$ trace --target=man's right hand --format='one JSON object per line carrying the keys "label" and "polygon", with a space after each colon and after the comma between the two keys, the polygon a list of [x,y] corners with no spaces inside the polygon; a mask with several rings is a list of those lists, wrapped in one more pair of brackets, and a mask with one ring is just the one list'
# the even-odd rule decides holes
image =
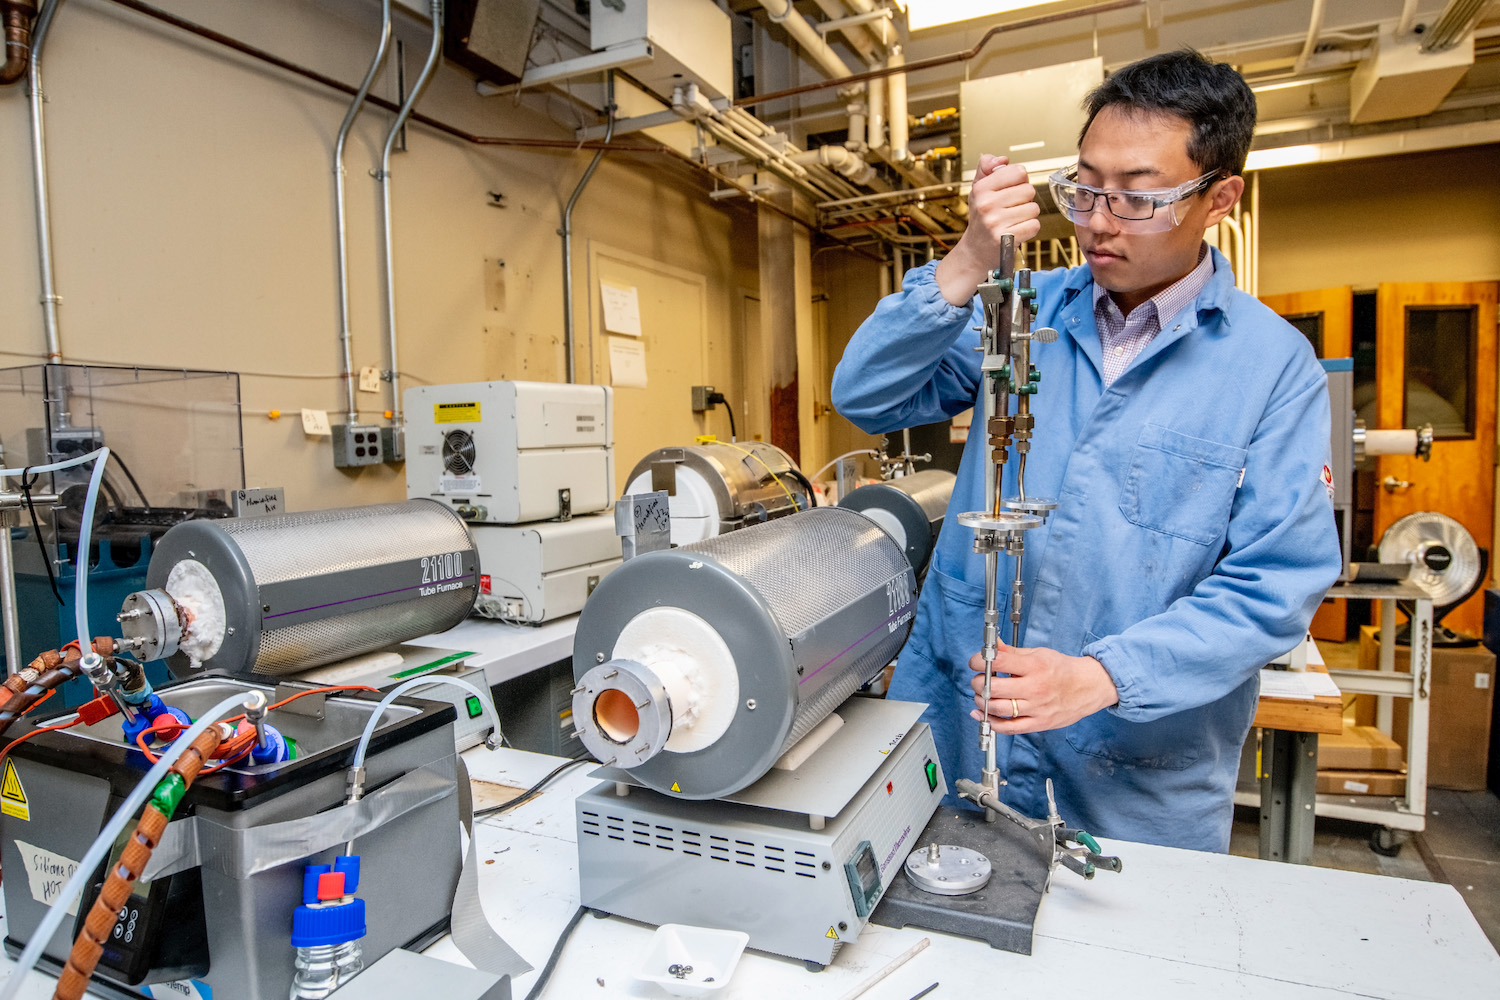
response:
{"label": "man's right hand", "polygon": [[956,306],[967,305],[990,272],[999,266],[1001,236],[1012,234],[1018,243],[1035,237],[1039,232],[1040,209],[1036,201],[1036,192],[1023,166],[1009,164],[1007,158],[981,154],[969,197],[969,221],[960,242],[938,264],[935,275],[940,291],[946,300]]}

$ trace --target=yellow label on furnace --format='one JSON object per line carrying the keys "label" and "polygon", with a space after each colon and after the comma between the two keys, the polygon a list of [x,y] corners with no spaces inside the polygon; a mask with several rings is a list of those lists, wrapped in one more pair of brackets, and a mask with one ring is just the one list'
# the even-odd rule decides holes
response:
{"label": "yellow label on furnace", "polygon": [[4,767],[3,778],[0,782],[0,811],[5,815],[22,820],[29,821],[29,807],[27,797],[12,759],[7,759]]}
{"label": "yellow label on furnace", "polygon": [[681,792],[678,782],[674,782],[671,787],[671,791],[676,792]]}
{"label": "yellow label on furnace", "polygon": [[839,939],[838,935],[834,927],[831,925],[825,937],[835,940]]}
{"label": "yellow label on furnace", "polygon": [[434,417],[435,423],[478,423],[481,419],[480,413],[481,407],[480,402],[464,402],[460,403],[439,403],[434,405]]}

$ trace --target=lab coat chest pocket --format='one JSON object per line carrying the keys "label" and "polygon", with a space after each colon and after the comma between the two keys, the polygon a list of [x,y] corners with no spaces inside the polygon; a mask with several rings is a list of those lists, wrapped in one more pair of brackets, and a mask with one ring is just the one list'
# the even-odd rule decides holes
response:
{"label": "lab coat chest pocket", "polygon": [[1137,441],[1119,505],[1122,514],[1133,524],[1204,545],[1217,543],[1225,531],[1233,499],[1246,459],[1246,449],[1181,433],[1159,424],[1146,423]]}

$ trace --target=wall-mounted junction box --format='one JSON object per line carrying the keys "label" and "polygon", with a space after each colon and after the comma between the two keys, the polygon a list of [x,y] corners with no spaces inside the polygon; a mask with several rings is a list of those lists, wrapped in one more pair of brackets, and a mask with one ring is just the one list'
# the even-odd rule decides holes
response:
{"label": "wall-mounted junction box", "polygon": [[382,428],[376,425],[338,424],[331,427],[334,461],[335,467],[340,468],[377,465],[384,461],[382,443]]}

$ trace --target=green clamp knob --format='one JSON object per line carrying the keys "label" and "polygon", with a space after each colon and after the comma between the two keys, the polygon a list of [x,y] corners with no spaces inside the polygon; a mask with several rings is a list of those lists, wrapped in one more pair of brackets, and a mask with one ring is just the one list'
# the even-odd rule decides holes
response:
{"label": "green clamp knob", "polygon": [[1039,302],[1033,298],[1029,303],[1030,314],[1035,317],[1039,314]]}
{"label": "green clamp knob", "polygon": [[1102,854],[1102,848],[1094,837],[1085,831],[1079,831],[1077,835],[1077,842],[1089,849],[1093,854]]}
{"label": "green clamp knob", "polygon": [[1037,292],[1037,288],[1028,286],[1018,290],[1018,294],[1022,299],[1033,300],[1036,298]]}
{"label": "green clamp knob", "polygon": [[1034,384],[1039,382],[1040,378],[1040,372],[1035,366],[1031,366],[1029,373],[1029,381]]}
{"label": "green clamp knob", "polygon": [[1027,395],[1034,394],[1038,391],[1036,383],[1031,383],[1015,388],[1013,391],[1018,395]]}

